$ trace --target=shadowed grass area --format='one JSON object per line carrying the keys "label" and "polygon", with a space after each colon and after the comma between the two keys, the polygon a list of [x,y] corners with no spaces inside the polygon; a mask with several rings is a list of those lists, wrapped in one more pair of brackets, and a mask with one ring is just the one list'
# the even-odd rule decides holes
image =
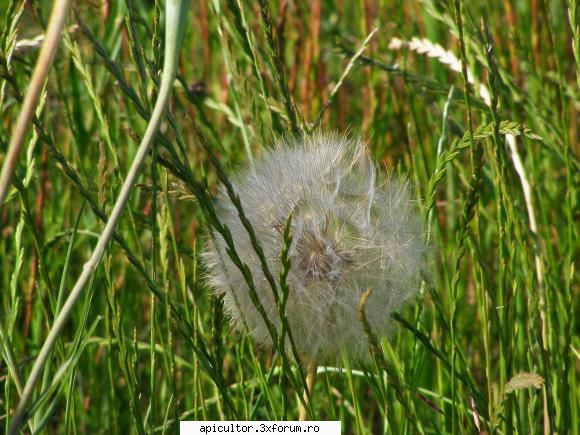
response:
{"label": "shadowed grass area", "polygon": [[[576,314],[580,309],[576,260],[578,256],[578,111],[580,107],[580,27],[577,1],[334,1],[210,1],[192,2],[172,103],[113,238],[51,354],[28,409],[28,429],[59,433],[121,433],[177,432],[179,419],[219,420],[297,419],[301,408],[313,419],[341,419],[345,433],[579,433],[580,329]],[[417,303],[384,321],[398,325],[388,341],[380,340],[369,327],[361,300],[361,320],[368,337],[371,363],[346,363],[343,369],[320,366],[311,396],[302,396],[308,373],[283,346],[288,324],[283,325],[272,352],[255,345],[247,332],[232,332],[221,301],[207,287],[200,255],[212,229],[228,240],[228,230],[219,220],[212,201],[220,181],[229,188],[228,176],[254,161],[281,136],[309,134],[318,129],[363,137],[380,172],[407,175],[423,213],[429,249],[428,267]],[[0,215],[0,424],[3,434],[19,401],[21,388],[55,318],[95,246],[127,174],[155,103],[163,62],[164,2],[75,2]],[[51,10],[51,2],[6,1],[0,7],[0,164],[5,156]],[[286,281],[291,235],[286,225],[282,276],[270,276],[284,301],[292,290]],[[232,260],[243,269],[245,260],[232,250]]]}

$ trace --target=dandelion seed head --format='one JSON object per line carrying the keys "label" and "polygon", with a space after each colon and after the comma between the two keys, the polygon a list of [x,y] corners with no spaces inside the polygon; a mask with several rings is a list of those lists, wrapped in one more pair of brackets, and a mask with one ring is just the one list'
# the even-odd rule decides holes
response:
{"label": "dandelion seed head", "polygon": [[[359,317],[359,300],[368,287],[374,290],[365,307],[367,320],[376,335],[385,336],[392,327],[391,314],[409,302],[418,293],[425,248],[421,220],[410,196],[408,183],[392,176],[380,180],[375,166],[367,155],[363,141],[338,135],[320,134],[294,141],[281,141],[251,167],[232,177],[232,185],[263,249],[269,269],[274,277],[279,277],[282,268],[280,257],[284,244],[284,228],[290,215],[292,240],[288,253],[291,265],[287,280],[290,290],[285,312],[299,352],[318,362],[340,359],[343,354],[355,359],[364,359],[368,352],[368,342]],[[242,274],[227,254],[225,240],[216,233],[203,255],[209,279],[216,292],[224,295],[224,305],[236,329],[248,328],[255,340],[265,346],[271,346],[272,340],[265,324],[251,299],[248,286]],[[279,329],[280,318],[273,294],[247,232],[240,220],[236,209],[223,189],[217,199],[216,210],[220,221],[229,228],[239,256],[251,271],[256,291],[269,319]]]}

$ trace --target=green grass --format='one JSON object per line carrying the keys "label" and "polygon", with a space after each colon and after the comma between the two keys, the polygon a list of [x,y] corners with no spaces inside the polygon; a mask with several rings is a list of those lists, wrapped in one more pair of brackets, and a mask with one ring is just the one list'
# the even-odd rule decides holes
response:
{"label": "green grass", "polygon": [[[480,431],[502,434],[579,433],[580,302],[577,272],[578,245],[580,14],[575,1],[335,1],[252,2],[215,0],[193,2],[170,111],[107,251],[59,338],[35,390],[25,428],[55,433],[123,433],[178,432],[178,419],[209,420],[297,419],[307,373],[285,352],[267,351],[255,345],[248,334],[231,332],[222,304],[206,285],[200,255],[209,226],[224,232],[210,202],[219,181],[260,156],[278,136],[309,134],[314,126],[363,136],[382,172],[407,174],[424,213],[429,243],[429,270],[416,303],[390,320],[398,326],[389,341],[380,341],[368,330],[372,363],[319,368],[308,411],[311,419],[341,419],[345,433],[476,433]],[[24,382],[56,316],[95,246],[137,149],[155,100],[163,56],[163,3],[128,2],[77,2],[18,162],[8,199],[0,209],[0,322],[6,335],[0,338],[0,431],[7,431]],[[0,163],[4,157],[39,48],[21,43],[42,33],[50,13],[51,3],[10,1],[0,4]],[[398,49],[389,48],[393,37],[404,41]],[[290,291],[283,277],[275,277],[283,291]]]}

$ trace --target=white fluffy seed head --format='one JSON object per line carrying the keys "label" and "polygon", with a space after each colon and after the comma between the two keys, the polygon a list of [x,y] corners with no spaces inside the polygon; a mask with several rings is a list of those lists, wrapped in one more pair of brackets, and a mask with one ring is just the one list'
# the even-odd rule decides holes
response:
{"label": "white fluffy seed head", "polygon": [[[359,315],[359,304],[362,294],[370,287],[373,291],[365,307],[368,322],[378,337],[387,334],[392,323],[391,313],[401,308],[418,292],[425,248],[421,222],[410,195],[408,184],[393,177],[378,183],[376,168],[366,154],[362,141],[336,135],[314,135],[295,142],[281,141],[251,168],[232,178],[232,183],[266,256],[269,269],[274,277],[280,277],[284,227],[290,215],[292,242],[288,254],[291,264],[287,280],[290,289],[286,311],[293,337],[299,352],[314,361],[322,362],[348,355],[352,360],[367,356],[368,343]],[[204,256],[210,282],[218,294],[223,294],[225,307],[235,327],[242,330],[246,325],[256,342],[270,347],[272,340],[264,322],[251,299],[249,289],[241,273],[228,256],[224,239],[217,233],[213,241],[209,241]],[[222,188],[216,207],[220,221],[230,229],[238,255],[251,271],[258,296],[273,324],[279,329],[280,320],[272,292],[246,230],[240,221],[236,208]]]}

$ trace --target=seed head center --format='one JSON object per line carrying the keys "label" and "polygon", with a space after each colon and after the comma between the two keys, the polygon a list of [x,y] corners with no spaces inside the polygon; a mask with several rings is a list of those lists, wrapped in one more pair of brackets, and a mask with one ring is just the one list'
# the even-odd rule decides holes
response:
{"label": "seed head center", "polygon": [[299,241],[297,245],[298,263],[300,269],[305,272],[306,276],[313,279],[326,279],[330,280],[334,279],[338,276],[339,270],[340,257],[336,252],[332,243],[326,240],[322,239],[311,233],[307,233]]}

